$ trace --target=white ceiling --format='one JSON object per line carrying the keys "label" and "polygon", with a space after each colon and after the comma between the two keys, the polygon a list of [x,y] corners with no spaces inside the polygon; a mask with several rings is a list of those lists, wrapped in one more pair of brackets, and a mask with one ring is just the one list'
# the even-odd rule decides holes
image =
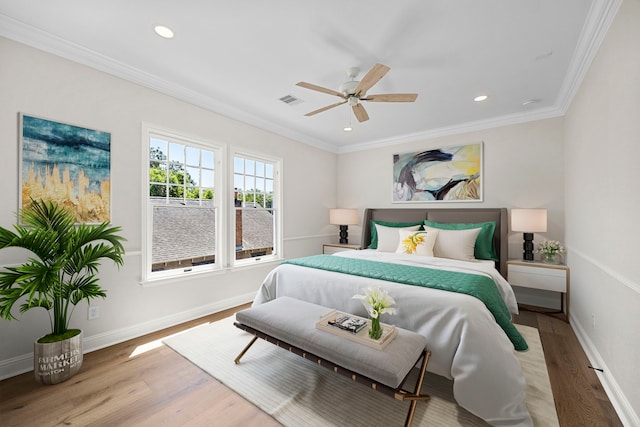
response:
{"label": "white ceiling", "polygon": [[[343,152],[464,131],[563,115],[607,28],[617,0],[429,0],[315,0],[244,0],[240,1],[184,0],[0,0],[0,35],[106,71],[236,119],[327,150]],[[295,86],[297,82],[304,81],[336,90],[347,79],[346,68],[356,66],[365,72],[377,62],[392,68],[368,93],[419,93],[416,103],[364,103],[371,120],[359,124],[346,104],[311,117],[303,114],[336,102],[341,99]],[[176,34],[172,40],[161,39],[151,29],[157,22],[171,27]],[[289,94],[305,101],[291,107],[278,99]],[[478,94],[488,94],[488,100],[479,104],[472,100]],[[342,130],[350,120],[354,130],[348,134]],[[523,107],[525,100],[538,101]]]}

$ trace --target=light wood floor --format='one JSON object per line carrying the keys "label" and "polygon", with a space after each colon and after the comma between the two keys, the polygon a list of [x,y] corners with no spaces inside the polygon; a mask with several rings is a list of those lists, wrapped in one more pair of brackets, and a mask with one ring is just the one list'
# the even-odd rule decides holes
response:
{"label": "light wood floor", "polygon": [[[236,310],[229,310],[87,354],[81,372],[66,382],[51,386],[38,385],[31,373],[23,374],[0,382],[0,426],[161,426],[227,426],[260,427],[279,426],[277,422],[167,347],[160,345],[138,355],[131,355],[143,346],[168,335],[202,323],[218,320],[232,314]],[[569,325],[563,321],[546,315],[522,311],[515,322],[539,328],[561,426],[622,426],[595,373],[588,367],[589,363]]]}

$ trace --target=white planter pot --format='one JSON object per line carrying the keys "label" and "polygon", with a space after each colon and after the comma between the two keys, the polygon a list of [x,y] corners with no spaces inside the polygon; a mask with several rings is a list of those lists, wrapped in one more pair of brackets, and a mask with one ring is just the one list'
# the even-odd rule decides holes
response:
{"label": "white planter pot", "polygon": [[50,343],[34,343],[34,373],[36,380],[44,384],[56,384],[65,381],[74,375],[80,370],[83,360],[82,337],[82,331],[81,333],[66,340]]}

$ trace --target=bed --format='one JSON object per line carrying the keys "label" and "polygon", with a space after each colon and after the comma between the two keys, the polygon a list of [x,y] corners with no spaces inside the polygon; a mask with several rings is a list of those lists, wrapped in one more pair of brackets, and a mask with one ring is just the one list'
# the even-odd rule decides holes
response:
{"label": "bed", "polygon": [[[397,312],[394,316],[384,314],[381,320],[419,333],[426,337],[432,354],[428,371],[452,379],[454,396],[461,406],[493,425],[533,426],[525,401],[525,382],[521,367],[514,353],[517,346],[497,320],[499,316],[482,301],[471,295],[435,288],[408,285],[397,279],[390,280],[383,274],[373,278],[315,267],[306,266],[304,257],[300,266],[293,259],[278,266],[268,274],[258,291],[253,304],[258,305],[282,296],[288,296],[363,316],[368,316],[360,301],[352,299],[353,295],[362,293],[363,289],[374,285],[386,290],[395,299]],[[409,269],[428,275],[433,274],[445,285],[442,274],[482,281],[482,285],[499,296],[502,312],[517,313],[517,305],[511,288],[505,279],[507,251],[507,210],[503,208],[457,209],[385,209],[365,209],[362,228],[362,250],[341,252],[331,255],[319,255],[321,262],[336,256],[331,261],[378,266],[380,270]],[[424,225],[426,220],[427,237],[438,236],[431,243],[434,256],[403,253],[392,239],[412,233],[417,223]],[[464,247],[464,259],[452,259],[441,256],[463,256],[456,252],[445,252],[445,244],[453,242]],[[492,242],[491,254],[478,254],[480,233]],[[469,239],[473,239],[471,245],[471,259],[467,259]],[[476,232],[477,227],[469,224],[483,224],[481,232]],[[496,223],[493,228],[485,229],[487,223]],[[492,259],[474,260],[474,255]],[[509,325],[515,329],[508,318]]]}

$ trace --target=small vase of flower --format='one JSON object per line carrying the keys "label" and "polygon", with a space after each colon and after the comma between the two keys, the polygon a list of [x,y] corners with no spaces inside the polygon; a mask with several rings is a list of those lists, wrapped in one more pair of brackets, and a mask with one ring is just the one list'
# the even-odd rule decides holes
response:
{"label": "small vase of flower", "polygon": [[554,264],[559,264],[561,260],[562,255],[566,252],[565,248],[559,242],[555,240],[545,240],[539,244],[536,252],[541,254],[542,261],[545,263]]}
{"label": "small vase of flower", "polygon": [[379,315],[378,317],[372,318],[371,321],[371,327],[369,330],[369,337],[375,340],[379,339],[382,335],[383,330],[382,329],[380,325],[380,320]]}
{"label": "small vase of flower", "polygon": [[367,310],[371,320],[371,327],[369,330],[369,337],[375,340],[380,339],[383,333],[383,330],[380,324],[380,315],[385,313],[392,314],[396,314],[396,309],[391,307],[395,303],[394,299],[390,296],[386,290],[382,290],[377,286],[365,289],[363,294],[357,294],[353,296],[353,299],[359,299]]}

